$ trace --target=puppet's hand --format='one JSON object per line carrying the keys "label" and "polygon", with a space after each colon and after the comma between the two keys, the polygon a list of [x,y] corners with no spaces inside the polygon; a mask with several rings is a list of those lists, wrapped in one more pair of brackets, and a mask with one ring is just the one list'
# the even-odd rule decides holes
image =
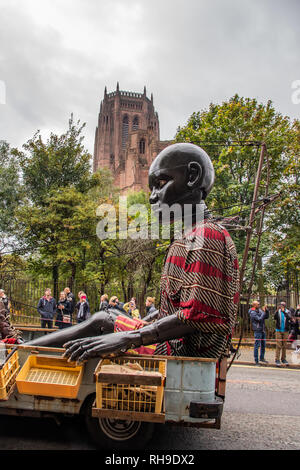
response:
{"label": "puppet's hand", "polygon": [[132,340],[129,332],[119,332],[100,336],[102,337],[96,337],[74,340],[66,343],[64,346],[66,350],[64,354],[70,361],[75,361],[80,362],[93,357],[102,357],[110,354],[117,353],[121,351],[125,351],[130,348],[132,344]]}

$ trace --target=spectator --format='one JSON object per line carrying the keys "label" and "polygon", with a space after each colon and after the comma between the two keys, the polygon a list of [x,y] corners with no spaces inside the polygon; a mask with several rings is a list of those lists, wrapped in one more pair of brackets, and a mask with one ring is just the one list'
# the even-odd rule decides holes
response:
{"label": "spectator", "polygon": [[123,308],[132,318],[139,319],[141,318],[140,315],[139,311],[136,305],[136,300],[137,299],[133,298],[128,303],[124,304]]}
{"label": "spectator", "polygon": [[155,306],[155,298],[151,297],[147,297],[146,302],[146,315],[150,314],[157,310]]}
{"label": "spectator", "polygon": [[57,305],[57,312],[55,325],[60,329],[61,329],[72,326],[72,321],[71,302],[68,301],[67,298],[65,291],[61,291],[59,301]]}
{"label": "spectator", "polygon": [[21,337],[21,332],[17,330],[10,324],[4,303],[0,300],[0,341],[5,343],[12,344],[19,344],[23,343],[23,341]]}
{"label": "spectator", "polygon": [[108,308],[116,308],[117,303],[118,305],[118,300],[117,296],[112,296],[109,300],[108,304]]}
{"label": "spectator", "polygon": [[74,294],[71,291],[69,287],[65,287],[64,291],[66,295],[67,300],[70,304],[70,314],[72,314],[74,312],[75,308],[75,303],[76,303]]}
{"label": "spectator", "polygon": [[125,309],[123,307],[124,303],[122,306],[117,296],[112,296],[109,301],[107,308],[113,308],[118,310],[123,313],[127,313]]}
{"label": "spectator", "polygon": [[147,297],[146,302],[146,314],[143,319],[143,320],[147,322],[151,322],[157,320],[159,312],[159,311],[155,306],[155,298],[151,297]]}
{"label": "spectator", "polygon": [[86,320],[91,317],[89,304],[87,300],[86,294],[82,292],[80,296],[80,300],[77,304],[76,306],[77,310],[77,323],[80,323]]}
{"label": "spectator", "polygon": [[8,297],[6,295],[4,290],[2,289],[0,289],[0,302],[1,300],[8,315],[10,312],[10,303]]}
{"label": "spectator", "polygon": [[56,303],[55,299],[51,296],[51,288],[50,290],[49,288],[45,290],[45,295],[41,298],[40,299],[37,306],[37,309],[41,316],[41,327],[44,328],[52,328],[53,326],[53,319],[56,312]]}
{"label": "spectator", "polygon": [[107,294],[103,294],[100,299],[100,303],[99,310],[106,310],[108,306],[109,302],[108,301],[108,296]]}
{"label": "spectator", "polygon": [[[252,306],[248,313],[249,313],[255,340],[254,345],[254,360],[256,365],[259,365],[259,361],[265,363],[269,362],[265,360],[266,335],[265,328],[265,321],[269,316],[269,312],[266,305],[263,309],[260,309],[260,305],[259,301],[253,301]],[[259,349],[260,347],[260,360],[258,357]]]}
{"label": "spectator", "polygon": [[288,338],[290,327],[290,322],[291,316],[289,311],[286,307],[286,302],[281,302],[279,307],[274,316],[276,323],[276,329],[275,333],[276,337],[276,343],[275,362],[277,366],[280,366],[280,352],[281,354],[281,360],[282,364],[288,365],[286,358],[286,345]]}

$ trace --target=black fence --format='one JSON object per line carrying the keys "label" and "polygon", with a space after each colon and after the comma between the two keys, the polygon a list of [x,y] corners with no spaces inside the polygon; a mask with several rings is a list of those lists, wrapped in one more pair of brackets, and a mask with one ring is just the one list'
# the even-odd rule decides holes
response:
{"label": "black fence", "polygon": [[[40,325],[40,316],[37,310],[37,305],[39,300],[44,294],[46,287],[54,291],[51,281],[43,280],[34,280],[15,279],[11,280],[3,281],[0,287],[4,290],[11,303],[11,320],[14,325],[30,325],[35,326]],[[86,284],[74,282],[72,287],[69,285],[68,281],[60,281],[56,286],[57,297],[62,290],[66,287],[71,287],[77,301],[79,292],[82,291],[86,293],[89,302],[91,313],[98,311],[99,307],[102,287],[100,283],[86,283]],[[234,333],[234,337],[239,337],[242,333],[244,338],[253,338],[253,334],[248,314],[249,306],[241,299],[238,315],[238,321]],[[278,304],[282,299],[276,296],[266,296],[263,303],[268,305],[270,316],[266,321],[266,330],[267,338],[272,339],[275,337],[275,323],[273,317]],[[109,296],[116,295],[123,302],[131,299],[123,299],[123,291],[120,285],[107,285],[105,291]],[[145,314],[145,292],[133,292],[133,296],[137,298],[137,305],[140,311],[142,318]]]}
{"label": "black fence", "polygon": [[[54,297],[58,300],[59,294],[65,287],[69,287],[68,281],[61,281],[57,284],[56,289],[57,295],[53,294],[54,290],[51,281],[43,280],[32,280],[14,279],[2,282],[1,287],[3,289],[10,300],[11,308],[11,320],[14,324],[27,325],[35,325],[40,324],[40,316],[37,310],[38,301],[44,294],[46,288],[50,288]],[[74,283],[74,290],[73,292],[77,301],[79,301],[78,294],[81,291],[85,292],[88,298],[92,313],[97,310],[99,306],[100,293],[96,284],[83,285]]]}
{"label": "black fence", "polygon": [[[66,287],[70,287],[69,281],[60,281],[56,286],[57,295],[53,294],[54,290],[51,281],[43,280],[35,280],[13,279],[12,280],[2,281],[0,288],[4,290],[11,303],[10,312],[11,320],[13,324],[24,325],[40,325],[40,315],[37,310],[38,301],[44,294],[46,288],[50,288],[54,297],[58,300],[59,294]],[[94,313],[99,310],[100,298],[102,293],[101,289],[102,287],[100,283],[80,283],[74,282],[72,288],[72,292],[75,296],[76,302],[79,301],[78,292],[84,292],[87,296],[91,313]],[[105,291],[110,296],[116,295],[122,303],[130,299],[123,299],[123,292],[121,287],[116,285],[107,286]],[[144,293],[133,293],[137,300],[137,305],[142,316],[145,314]]]}

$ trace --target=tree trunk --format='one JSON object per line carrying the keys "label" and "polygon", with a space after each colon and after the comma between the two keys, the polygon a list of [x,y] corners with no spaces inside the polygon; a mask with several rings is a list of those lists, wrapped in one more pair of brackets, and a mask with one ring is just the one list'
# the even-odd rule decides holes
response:
{"label": "tree trunk", "polygon": [[126,300],[126,289],[124,280],[123,277],[121,281],[123,295],[124,303]]}
{"label": "tree trunk", "polygon": [[139,299],[139,308],[141,313],[141,317],[143,317],[145,312],[145,299],[147,292],[147,290],[152,278],[152,271],[155,260],[155,257],[153,257],[151,262],[150,267],[148,271],[147,278],[145,279],[144,286]]}
{"label": "tree trunk", "polygon": [[264,281],[262,273],[262,257],[258,253],[257,258],[258,278],[258,288],[260,303],[261,306],[264,306],[265,302],[265,296]]}
{"label": "tree trunk", "polygon": [[73,293],[73,291],[76,275],[76,267],[77,269],[76,263],[69,261],[69,263],[71,266],[71,277],[69,279],[69,286],[68,286]]}
{"label": "tree trunk", "polygon": [[58,283],[59,277],[58,266],[54,265],[52,269],[53,287],[53,297],[57,299],[58,299]]}

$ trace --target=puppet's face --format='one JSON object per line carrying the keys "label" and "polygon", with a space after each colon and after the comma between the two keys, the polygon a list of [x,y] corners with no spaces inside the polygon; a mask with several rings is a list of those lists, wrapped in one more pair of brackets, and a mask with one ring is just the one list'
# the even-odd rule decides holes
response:
{"label": "puppet's face", "polygon": [[169,145],[155,158],[149,170],[149,186],[151,191],[150,202],[153,206],[155,212],[161,212],[161,206],[165,204],[170,207],[175,204],[179,204],[182,207],[187,204],[194,206],[200,203],[207,195],[213,185],[214,175],[212,164],[207,154],[200,148],[192,144],[181,144]]}
{"label": "puppet's face", "polygon": [[186,174],[187,170],[186,165],[179,168],[175,167],[163,168],[161,167],[165,165],[156,165],[149,173],[149,185],[151,192],[150,199],[150,203],[158,208],[164,204],[170,207],[171,206],[176,203],[182,204],[180,203],[188,198],[190,192],[186,186],[187,178]]}

